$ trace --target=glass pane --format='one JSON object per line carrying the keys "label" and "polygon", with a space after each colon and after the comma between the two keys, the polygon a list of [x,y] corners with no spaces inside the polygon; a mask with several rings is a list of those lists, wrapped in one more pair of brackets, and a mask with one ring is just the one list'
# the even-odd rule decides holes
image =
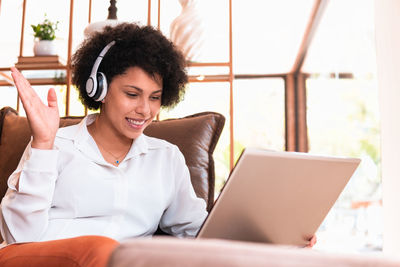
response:
{"label": "glass pane", "polygon": [[69,115],[72,116],[84,116],[85,114],[85,109],[80,100],[79,99],[79,93],[75,86],[71,86],[70,93],[70,104]]}
{"label": "glass pane", "polygon": [[21,20],[22,10],[22,0],[2,0],[1,3],[0,26],[1,43],[0,58],[0,67],[9,67],[13,65],[17,62],[17,58],[19,54],[21,25],[22,19]]}
{"label": "glass pane", "polygon": [[24,70],[20,72],[28,79],[50,79],[55,81],[64,81],[66,76],[66,71],[64,70]]}
{"label": "glass pane", "polygon": [[382,245],[382,226],[381,190],[380,137],[377,82],[374,78],[364,79],[332,79],[316,78],[307,80],[307,116],[310,152],[333,155],[357,157],[362,160],[360,165],[321,227],[318,234],[319,240],[316,246],[323,249],[348,251],[369,251],[380,250]]}
{"label": "glass pane", "polygon": [[219,67],[209,67],[204,66],[200,67],[190,67],[187,69],[188,73],[188,75],[193,76],[197,76],[216,75],[228,75],[229,73],[229,67],[217,66]]}
{"label": "glass pane", "polygon": [[160,119],[171,118],[176,117],[180,117],[206,111],[211,111],[218,112],[222,114],[227,118],[229,117],[229,83],[192,83],[188,84],[184,98],[177,106],[170,110],[162,110],[160,115]]}
{"label": "glass pane", "polygon": [[374,0],[354,0],[350,1],[344,0],[336,0],[334,1],[327,1],[328,3],[308,52],[303,68],[303,71],[311,73],[331,73],[346,72],[358,74],[369,73],[375,73],[376,69],[375,54],[374,19]]}
{"label": "glass pane", "polygon": [[235,80],[234,87],[234,128],[235,150],[236,158],[244,147],[255,147],[264,148],[281,151],[285,149],[285,106],[284,96],[285,92],[283,79],[279,78],[272,78],[268,79]]}
{"label": "glass pane", "polygon": [[[118,19],[121,20],[128,22],[137,22],[143,25],[147,25],[148,7],[148,1],[146,0],[135,1],[127,0],[118,0],[117,3],[118,10],[117,13]],[[156,3],[151,4],[154,6],[155,4]]]}
{"label": "glass pane", "polygon": [[224,128],[213,155],[215,162],[216,182],[215,193],[218,194],[230,172],[229,161],[230,155],[229,106],[229,83],[219,82],[221,83],[192,83],[188,85],[184,100],[173,109],[168,111],[167,110],[163,110],[160,115],[161,120],[168,118],[177,118],[201,112],[208,111],[218,112],[225,116],[226,119]]}
{"label": "glass pane", "polygon": [[0,93],[1,97],[0,98],[0,108],[7,106],[9,106],[15,109],[16,111],[17,107],[17,95],[18,95],[17,91],[15,87],[2,86],[1,88],[0,86]]}
{"label": "glass pane", "polygon": [[[73,33],[72,44],[72,53],[75,51],[79,44],[83,41],[84,37],[84,28],[88,25],[89,5],[89,1],[74,1],[74,7],[73,28],[72,35]],[[101,8],[94,9],[94,4],[101,1],[96,1],[92,0],[92,23],[97,19],[96,14],[102,10]],[[68,47],[68,38],[63,42],[62,51],[67,51]],[[65,8],[69,8],[69,5],[65,7]]]}
{"label": "glass pane", "polygon": [[305,31],[314,2],[314,0],[285,0],[281,1],[267,0],[262,1],[254,0],[243,1],[241,0],[233,0],[233,61],[234,73],[241,74],[286,73],[290,71],[293,65]]}

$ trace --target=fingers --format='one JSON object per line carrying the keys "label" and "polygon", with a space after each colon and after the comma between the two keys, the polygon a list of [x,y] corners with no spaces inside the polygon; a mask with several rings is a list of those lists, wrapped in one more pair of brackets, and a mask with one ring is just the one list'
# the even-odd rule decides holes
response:
{"label": "fingers", "polygon": [[54,88],[50,88],[52,89],[49,89],[47,97],[48,105],[50,107],[58,107],[57,104],[57,96],[55,92]]}
{"label": "fingers", "polygon": [[317,238],[315,234],[311,239],[310,242],[311,247],[312,247],[316,244],[317,240]]}
{"label": "fingers", "polygon": [[[38,104],[42,102],[36,93],[31,86],[27,79],[19,72],[17,68],[11,66],[11,74],[13,78],[23,105],[28,114],[29,114],[33,107],[38,107]],[[57,96],[54,89],[52,87],[48,92],[47,97],[48,107],[54,108],[58,108],[57,101]]]}
{"label": "fingers", "polygon": [[30,83],[27,80],[15,67],[11,67],[11,74],[13,78],[16,87],[23,103],[28,101],[29,100],[34,98],[37,96],[35,92],[31,87]]}
{"label": "fingers", "polygon": [[313,235],[313,236],[309,241],[308,246],[307,244],[306,248],[311,248],[316,244],[317,240],[316,235]]}
{"label": "fingers", "polygon": [[29,86],[30,88],[30,84],[29,83],[21,73],[15,67],[11,67],[11,74],[17,86],[17,89],[21,89],[20,88]]}

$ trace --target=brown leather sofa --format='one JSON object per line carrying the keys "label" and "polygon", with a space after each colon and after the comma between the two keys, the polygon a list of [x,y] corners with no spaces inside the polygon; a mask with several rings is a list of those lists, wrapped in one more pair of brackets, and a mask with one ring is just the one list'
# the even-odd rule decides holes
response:
{"label": "brown leather sofa", "polygon": [[[204,112],[177,119],[172,119],[161,121],[155,121],[146,128],[145,134],[151,136],[166,140],[177,145],[183,153],[190,172],[193,186],[198,196],[202,198],[206,201],[208,210],[210,210],[214,201],[214,188],[215,180],[214,161],[212,155],[224,126],[225,120],[224,116],[218,113],[212,112]],[[16,168],[24,150],[30,139],[31,133],[26,117],[19,116],[16,110],[10,107],[5,107],[0,110],[0,196],[3,197],[7,189],[7,179]],[[78,123],[83,117],[65,117],[60,119],[60,127],[64,127],[70,125]]]}
{"label": "brown leather sofa", "polygon": [[[234,241],[199,239],[179,239],[171,237],[159,236],[152,238],[127,240],[116,247],[108,259],[108,267],[158,266],[284,266],[400,266],[400,259],[381,255],[349,255],[319,252],[314,250]],[[198,196],[205,199],[210,210],[214,201],[214,163],[212,155],[223,128],[225,119],[221,114],[210,112],[205,112],[182,118],[155,122],[146,129],[145,134],[167,140],[177,145],[183,153],[190,171],[193,185]],[[30,139],[30,130],[26,118],[19,116],[13,108],[5,107],[0,110],[0,194],[4,195],[7,188],[7,178],[16,167],[23,152]],[[60,127],[80,122],[81,117],[61,118]],[[62,241],[61,249],[66,250],[68,245],[77,242],[74,240]],[[80,265],[75,262],[73,266],[99,266],[99,264],[88,264]],[[55,266],[63,266],[57,260]],[[54,243],[48,243],[52,246],[50,250],[54,249]],[[24,258],[19,257],[20,262],[24,263]],[[11,258],[19,255],[7,255]],[[97,252],[104,256],[104,252]],[[23,264],[17,266],[28,266]]]}

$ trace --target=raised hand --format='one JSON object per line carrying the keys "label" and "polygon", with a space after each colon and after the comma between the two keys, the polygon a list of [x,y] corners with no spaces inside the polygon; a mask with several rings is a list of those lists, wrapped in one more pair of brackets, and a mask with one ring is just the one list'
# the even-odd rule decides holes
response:
{"label": "raised hand", "polygon": [[16,68],[12,67],[11,69],[11,73],[26,113],[29,124],[33,135],[32,146],[33,148],[44,149],[52,149],[57,131],[59,127],[59,114],[56,93],[52,87],[48,92],[47,99],[48,105],[45,105],[33,89],[30,84],[20,72]]}

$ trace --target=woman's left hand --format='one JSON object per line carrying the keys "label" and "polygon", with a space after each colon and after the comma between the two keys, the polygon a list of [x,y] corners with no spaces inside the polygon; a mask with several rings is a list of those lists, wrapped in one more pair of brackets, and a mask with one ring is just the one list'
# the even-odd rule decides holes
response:
{"label": "woman's left hand", "polygon": [[313,235],[311,239],[309,241],[308,245],[304,246],[307,248],[311,248],[316,244],[317,240],[316,235]]}

